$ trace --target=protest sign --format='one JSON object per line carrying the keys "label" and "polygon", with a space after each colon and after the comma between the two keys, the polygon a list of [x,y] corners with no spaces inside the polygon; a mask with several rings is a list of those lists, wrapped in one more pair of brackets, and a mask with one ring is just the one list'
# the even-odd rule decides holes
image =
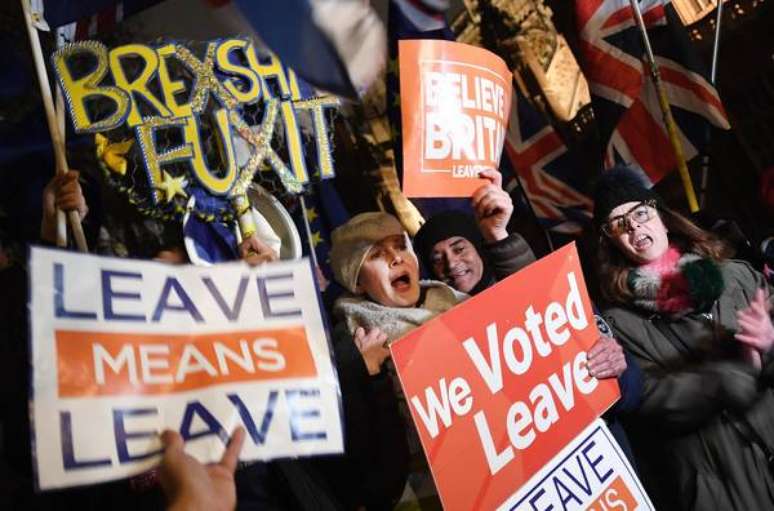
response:
{"label": "protest sign", "polygon": [[623,452],[602,419],[597,419],[590,425],[534,476],[516,494],[501,505],[500,509],[532,511],[557,510],[576,511],[643,511],[655,509]]}
{"label": "protest sign", "polygon": [[478,177],[480,171],[499,167],[511,100],[511,74],[503,60],[487,50],[460,43],[440,40],[401,40],[399,44],[399,60],[403,150],[403,191],[407,197],[465,197],[486,182]]}
{"label": "protest sign", "polygon": [[599,336],[574,245],[568,245],[411,332],[391,346],[394,361],[443,504],[446,509],[485,510],[498,508],[619,397],[617,381],[590,378],[585,364],[587,351]]}
{"label": "protest sign", "polygon": [[334,96],[302,97],[303,88],[295,74],[274,55],[247,39],[232,38],[201,42],[160,41],[155,44],[130,43],[110,49],[100,41],[92,40],[66,44],[52,53],[51,62],[76,133],[93,133],[96,158],[106,183],[125,196],[140,213],[165,221],[181,221],[190,212],[201,222],[237,225],[243,238],[248,238],[257,231],[246,195],[249,184],[265,170],[273,169],[286,192],[300,194],[315,174],[322,180],[335,176],[330,121],[340,102]]}
{"label": "protest sign", "polygon": [[334,453],[343,451],[340,396],[311,266],[307,260],[272,263],[251,269],[241,261],[207,268],[98,257],[36,247],[31,250],[29,265],[31,280],[30,312],[31,334],[33,451],[39,487],[45,489],[100,482],[141,473],[158,463],[160,448],[157,432],[167,428],[181,432],[187,451],[204,463],[220,459],[230,432],[242,424],[248,435],[240,458],[244,461]]}

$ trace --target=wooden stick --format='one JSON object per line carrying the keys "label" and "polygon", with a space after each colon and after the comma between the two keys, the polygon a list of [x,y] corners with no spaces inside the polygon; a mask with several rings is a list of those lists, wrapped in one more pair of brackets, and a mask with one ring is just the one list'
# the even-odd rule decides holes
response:
{"label": "wooden stick", "polygon": [[[45,109],[48,125],[56,159],[57,174],[67,173],[69,169],[66,158],[64,141],[58,125],[48,77],[38,34],[33,22],[28,0],[21,0],[34,60],[42,97]],[[81,224],[79,215],[76,210],[70,210],[67,214],[78,250],[82,252],[87,252],[88,248]]]}
{"label": "wooden stick", "polygon": [[[57,247],[67,247],[67,220],[65,212],[57,207],[56,224]],[[63,143],[65,143],[65,124],[64,101],[63,95],[61,89],[57,87],[56,92],[56,102],[57,124],[63,139]],[[56,173],[60,173],[58,169]]]}
{"label": "wooden stick", "polygon": [[639,7],[638,0],[629,0],[641,33],[646,52],[647,61],[653,83],[656,89],[664,121],[674,153],[690,211],[693,213],[699,210],[695,192],[685,160],[682,144],[678,136],[676,123],[673,117],[664,86],[661,80],[660,72],[654,56],[645,24]]}

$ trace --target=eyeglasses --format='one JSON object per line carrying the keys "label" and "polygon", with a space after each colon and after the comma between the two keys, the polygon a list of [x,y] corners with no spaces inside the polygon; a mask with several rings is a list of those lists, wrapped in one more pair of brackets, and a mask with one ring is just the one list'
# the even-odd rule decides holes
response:
{"label": "eyeglasses", "polygon": [[656,203],[653,199],[639,203],[622,215],[617,216],[610,219],[602,225],[602,231],[609,237],[618,236],[627,230],[632,222],[639,224],[643,224],[648,222],[656,216]]}

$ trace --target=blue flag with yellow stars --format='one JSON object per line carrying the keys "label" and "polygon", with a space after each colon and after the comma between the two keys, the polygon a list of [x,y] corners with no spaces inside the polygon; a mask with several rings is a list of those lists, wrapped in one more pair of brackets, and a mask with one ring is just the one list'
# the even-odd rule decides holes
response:
{"label": "blue flag with yellow stars", "polygon": [[[306,213],[311,233],[310,243],[314,248],[320,270],[327,283],[324,290],[324,300],[326,305],[332,304],[339,295],[343,292],[343,288],[333,281],[333,275],[330,264],[331,234],[333,230],[347,221],[350,216],[340,197],[333,180],[324,180],[313,183],[305,197],[307,209]],[[304,253],[307,254],[309,244],[304,244]],[[304,232],[304,225],[298,225],[299,231]]]}

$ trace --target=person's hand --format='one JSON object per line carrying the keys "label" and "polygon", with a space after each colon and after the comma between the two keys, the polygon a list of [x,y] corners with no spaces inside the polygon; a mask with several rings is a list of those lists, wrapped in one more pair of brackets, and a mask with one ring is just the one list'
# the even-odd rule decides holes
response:
{"label": "person's hand", "polygon": [[177,432],[169,430],[164,431],[161,436],[162,444],[165,448],[160,468],[161,484],[168,501],[170,510],[177,511],[211,510],[220,511],[232,511],[236,505],[236,489],[234,479],[234,474],[239,455],[243,445],[245,436],[244,428],[240,426],[234,432],[220,462],[205,466],[183,451],[184,442]]}
{"label": "person's hand", "polygon": [[762,360],[761,355],[759,351],[752,347],[747,345],[743,345],[742,356],[743,360],[749,364],[758,371],[762,368]]}
{"label": "person's hand", "polygon": [[774,342],[774,330],[769,313],[770,309],[767,299],[767,292],[763,289],[758,289],[748,307],[737,312],[737,320],[739,327],[738,331],[734,336],[737,340],[745,345],[753,348],[760,353],[764,353],[770,350]]}
{"label": "person's hand", "polygon": [[79,181],[80,172],[76,170],[71,170],[65,174],[57,175],[44,187],[43,198],[44,214],[56,216],[56,209],[60,209],[64,211],[77,210],[82,221],[88,213],[88,208]]}
{"label": "person's hand", "polygon": [[369,375],[375,375],[379,373],[383,363],[390,355],[390,351],[385,345],[387,339],[387,335],[377,328],[373,328],[367,334],[364,328],[359,327],[355,330],[354,337],[354,341],[360,352],[366,365]]}
{"label": "person's hand", "polygon": [[274,250],[270,248],[267,244],[260,240],[256,234],[254,234],[243,240],[239,247],[240,257],[253,267],[263,263],[276,261],[278,260],[278,256]]}
{"label": "person's hand", "polygon": [[475,191],[471,200],[472,205],[481,233],[485,240],[489,242],[499,241],[508,237],[507,226],[514,208],[512,199],[508,193],[502,189],[502,175],[497,170],[487,170],[479,172],[479,177],[490,181]]}
{"label": "person's hand", "polygon": [[81,221],[85,218],[88,212],[88,207],[79,182],[79,171],[71,170],[65,174],[57,175],[44,187],[42,201],[43,210],[41,232],[42,239],[52,243],[56,242],[57,209],[64,211],[77,210]]}
{"label": "person's hand", "polygon": [[590,376],[600,379],[613,378],[619,377],[625,370],[627,366],[623,350],[616,340],[610,337],[600,336],[595,343],[587,353],[587,365]]}

